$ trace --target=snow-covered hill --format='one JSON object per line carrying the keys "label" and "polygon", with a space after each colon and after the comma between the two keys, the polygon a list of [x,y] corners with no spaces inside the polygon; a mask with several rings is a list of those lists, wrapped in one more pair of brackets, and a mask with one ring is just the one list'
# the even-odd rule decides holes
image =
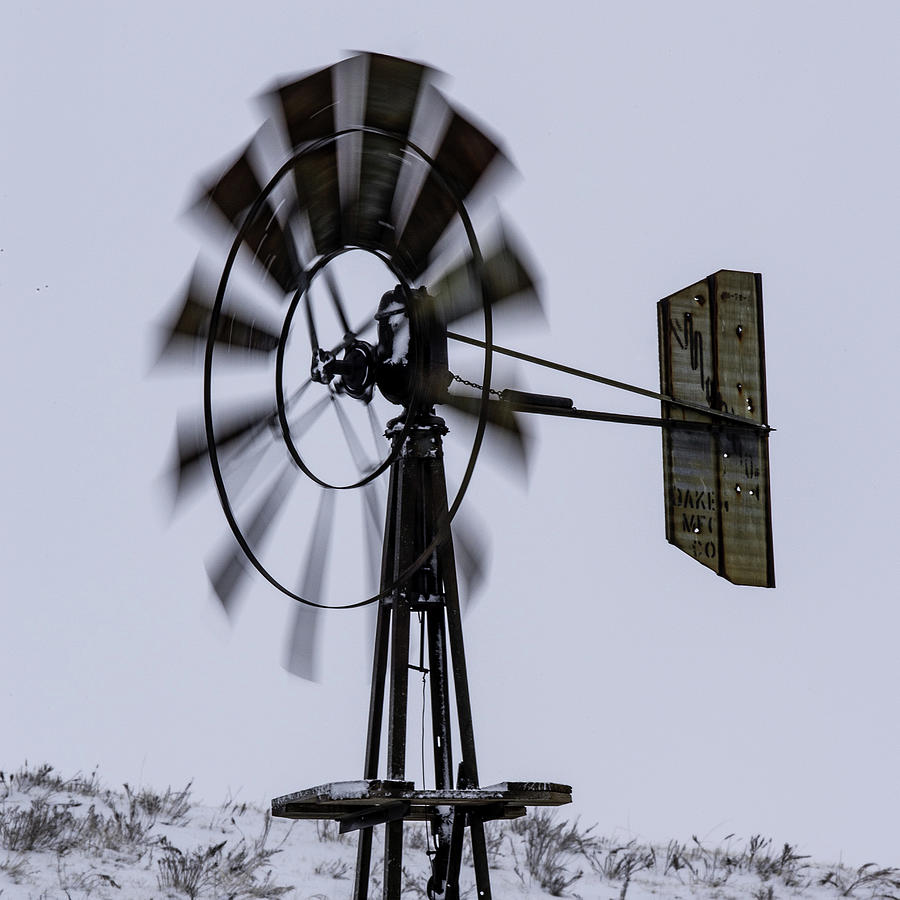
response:
{"label": "snow-covered hill", "polygon": [[[216,808],[192,803],[190,790],[104,789],[96,773],[64,779],[49,766],[25,767],[14,773],[0,772],[0,895],[3,899],[102,898],[295,898],[299,900],[336,900],[350,896],[355,860],[356,836],[340,836],[335,823],[295,823],[271,818],[263,807],[229,799]],[[521,820],[488,826],[495,898],[581,897],[585,900],[646,900],[650,898],[707,898],[769,900],[776,898],[900,898],[900,869],[865,864],[858,868],[816,862],[790,845],[776,846],[758,835],[743,839],[727,835],[717,847],[700,842],[657,844],[603,837],[560,814],[538,811]],[[403,897],[424,897],[429,865],[428,834],[421,824],[408,826]],[[466,867],[463,882],[468,898],[475,895],[471,867]],[[380,897],[380,866],[375,865],[371,897]],[[380,837],[376,828],[376,857]]]}

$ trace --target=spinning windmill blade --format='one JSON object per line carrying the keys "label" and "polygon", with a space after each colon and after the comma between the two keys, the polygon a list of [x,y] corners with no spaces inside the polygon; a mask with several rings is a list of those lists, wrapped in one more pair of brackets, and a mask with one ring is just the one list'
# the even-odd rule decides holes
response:
{"label": "spinning windmill blade", "polygon": [[[309,544],[304,560],[299,590],[303,597],[317,597],[322,595],[322,584],[331,548],[334,525],[335,491],[326,490],[321,493]],[[317,680],[318,671],[317,648],[317,637],[320,609],[306,604],[296,603],[292,614],[293,620],[286,652],[285,668],[293,674],[309,680]]]}
{"label": "spinning windmill blade", "polygon": [[[435,157],[434,166],[430,169],[397,242],[396,256],[400,264],[409,279],[417,279],[428,267],[435,246],[450,224],[456,213],[454,200],[465,201],[485,175],[489,168],[504,159],[499,146],[460,113],[448,104],[450,119]],[[432,96],[443,99],[437,91],[433,91]]]}
{"label": "spinning windmill blade", "polygon": [[347,242],[366,247],[376,247],[390,242],[390,236],[386,234],[392,220],[391,212],[396,202],[401,204],[403,199],[395,197],[404,157],[405,146],[409,139],[414,115],[424,89],[430,82],[433,73],[425,65],[377,54],[368,54],[363,58],[368,63],[364,85],[360,92],[364,97],[361,122],[357,123],[368,129],[362,134],[359,175],[355,192],[351,184],[346,217]]}
{"label": "spinning windmill blade", "polygon": [[[393,230],[391,212],[414,113],[431,71],[420,64],[376,54],[363,54],[291,82],[279,84],[263,98],[280,123],[290,151],[308,150],[295,158],[293,177],[301,207],[306,210],[317,254],[325,254],[347,245],[378,249],[391,241],[389,232]],[[341,128],[362,129],[359,165],[341,170],[338,153],[349,143],[349,138],[327,140]],[[359,116],[337,123],[337,112],[353,110]],[[351,65],[357,68],[358,79],[340,77]],[[344,96],[337,95],[337,84],[343,81]]]}
{"label": "spinning windmill blade", "polygon": [[434,314],[444,325],[450,325],[481,311],[483,302],[487,300],[494,312],[514,304],[527,324],[544,320],[544,313],[530,263],[526,261],[524,251],[511,237],[507,228],[501,224],[498,234],[485,251],[480,268],[470,254],[429,282],[428,291]]}
{"label": "spinning windmill blade", "polygon": [[[158,361],[193,361],[206,346],[215,298],[216,286],[199,262],[195,267],[180,306],[162,329],[162,338],[158,354]],[[240,353],[268,355],[274,352],[278,345],[277,327],[254,302],[245,296],[233,291],[229,301],[230,311],[219,316],[214,341],[224,348]]]}
{"label": "spinning windmill blade", "polygon": [[[243,460],[244,466],[257,464],[265,453],[275,444],[274,432],[278,427],[278,413],[270,398],[262,398],[251,401],[242,401],[223,410],[216,420],[215,430],[217,447],[224,463]],[[170,479],[176,504],[209,473],[209,450],[204,418],[201,411],[180,416],[176,431],[176,459],[170,471]],[[314,426],[332,400],[326,396],[320,398],[300,414],[291,416],[293,432],[299,436]],[[293,397],[295,402],[305,391],[308,383]]]}
{"label": "spinning windmill blade", "polygon": [[493,398],[485,402],[478,396],[447,392],[442,402],[473,422],[477,422],[485,407],[487,422],[496,440],[493,444],[497,452],[503,454],[503,461],[514,467],[514,471],[523,476],[527,475],[529,456],[529,437],[517,413],[505,402]]}
{"label": "spinning windmill blade", "polygon": [[[180,417],[177,428],[177,457],[170,476],[176,503],[209,472],[207,436],[202,414],[195,414]],[[266,399],[233,411],[223,419],[216,430],[219,448],[226,453],[239,453],[249,449],[249,445],[264,439],[266,430],[275,419],[276,411],[270,399]]]}
{"label": "spinning windmill blade", "polygon": [[264,98],[266,104],[279,109],[289,148],[294,151],[306,147],[308,152],[294,159],[293,168],[294,185],[299,207],[306,212],[316,252],[322,255],[336,251],[341,245],[340,192],[336,141],[320,141],[336,133],[335,112],[337,104],[333,88],[333,66],[307,76],[295,82],[281,85]]}
{"label": "spinning windmill blade", "polygon": [[[479,267],[471,254],[447,268],[428,285],[429,312],[445,327],[453,325],[476,314],[486,302],[494,312],[505,307],[515,307],[520,320],[530,324],[545,320],[537,286],[524,252],[511,238],[507,229],[501,226],[494,240],[485,252],[483,261]],[[483,404],[483,398],[449,390],[439,401],[476,422],[484,409],[488,426],[500,439],[495,445],[520,474],[526,475],[528,466],[529,438],[518,415],[509,404],[492,398]],[[456,335],[452,332],[447,333],[452,340]]]}
{"label": "spinning windmill blade", "polygon": [[[207,568],[211,584],[227,614],[233,615],[236,600],[248,574],[245,548],[234,543],[230,548],[218,555]],[[263,543],[282,508],[294,481],[293,473],[286,467],[275,480],[255,507],[245,532],[244,539],[249,543],[258,546]]]}
{"label": "spinning windmill blade", "polygon": [[[237,233],[243,228],[242,245],[280,293],[281,297],[294,291],[300,284],[303,270],[298,255],[296,239],[289,226],[281,223],[269,197],[262,201],[263,186],[254,168],[254,144],[252,141],[233,162],[207,182],[193,208],[202,218],[212,209],[219,214],[223,223]],[[257,202],[261,202],[258,214],[249,220],[248,213]]]}

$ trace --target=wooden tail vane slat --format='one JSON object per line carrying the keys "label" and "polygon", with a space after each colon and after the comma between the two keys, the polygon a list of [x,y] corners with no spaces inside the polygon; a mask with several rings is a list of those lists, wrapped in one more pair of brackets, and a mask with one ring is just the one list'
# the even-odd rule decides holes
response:
{"label": "wooden tail vane slat", "polygon": [[[673,425],[662,429],[667,540],[735,584],[774,587],[774,571],[763,326],[761,275],[723,270],[658,302],[661,394],[738,416],[747,424],[714,419],[700,412],[662,401],[662,416]],[[678,422],[708,422],[709,429],[677,427]]]}

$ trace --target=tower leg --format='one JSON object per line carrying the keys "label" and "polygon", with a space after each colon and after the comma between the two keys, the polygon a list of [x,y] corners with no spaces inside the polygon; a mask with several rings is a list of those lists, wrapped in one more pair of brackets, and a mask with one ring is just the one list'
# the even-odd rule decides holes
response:
{"label": "tower leg", "polygon": [[[364,779],[377,779],[380,753],[388,659],[389,637],[391,630],[391,606],[383,599],[378,603],[374,638],[373,663],[364,768]],[[390,473],[381,569],[381,589],[393,582],[392,574],[398,507],[397,499],[398,481],[396,468],[392,467]],[[373,828],[362,828],[359,833],[353,900],[367,900],[371,867]]]}
{"label": "tower leg", "polygon": [[473,863],[475,872],[477,896],[483,900],[490,900],[491,896],[490,879],[483,819],[470,815],[469,820],[470,839],[472,846]]}

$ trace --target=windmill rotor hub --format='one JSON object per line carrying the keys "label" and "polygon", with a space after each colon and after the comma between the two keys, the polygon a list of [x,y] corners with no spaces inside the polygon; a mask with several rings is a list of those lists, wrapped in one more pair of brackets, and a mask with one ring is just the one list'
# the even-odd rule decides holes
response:
{"label": "windmill rotor hub", "polygon": [[[370,343],[355,338],[344,351],[342,358],[333,357],[321,367],[329,380],[335,376],[340,376],[335,386],[337,391],[346,394],[351,397],[369,402],[371,398],[376,376],[376,352]],[[314,373],[313,378],[317,380]]]}
{"label": "windmill rotor hub", "polygon": [[412,291],[399,284],[395,289],[383,295],[374,319],[378,322],[377,372],[376,382],[381,392],[390,402],[409,407],[417,401],[426,409],[442,399],[451,380],[448,364],[446,325],[434,314],[434,302],[423,287]]}

